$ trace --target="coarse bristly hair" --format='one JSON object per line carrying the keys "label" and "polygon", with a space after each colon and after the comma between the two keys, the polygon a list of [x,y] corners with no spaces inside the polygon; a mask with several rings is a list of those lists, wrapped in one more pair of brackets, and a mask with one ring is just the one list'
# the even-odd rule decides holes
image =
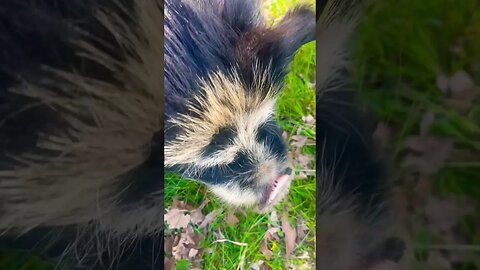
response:
{"label": "coarse bristly hair", "polygon": [[142,269],[161,268],[156,258],[162,252],[163,206],[163,72],[163,3],[159,0],[104,0],[41,0],[31,1],[1,0],[0,8],[0,246],[4,248],[37,248],[47,255],[67,264],[67,269]]}
{"label": "coarse bristly hair", "polygon": [[365,113],[359,109],[356,103],[354,87],[350,80],[351,74],[348,63],[350,46],[360,14],[371,2],[359,0],[350,1],[332,0],[327,2],[318,18],[317,29],[317,166],[317,196],[316,200],[317,214],[317,269],[340,270],[362,270],[375,269],[388,262],[398,262],[402,256],[405,245],[394,223],[390,201],[388,177],[380,158],[376,156],[372,136],[372,129]]}
{"label": "coarse bristly hair", "polygon": [[306,6],[299,6],[290,10],[275,25],[267,25],[260,13],[259,1],[229,0],[207,0],[203,1],[187,0],[167,0],[165,7],[165,161],[166,169],[179,173],[183,176],[206,184],[213,193],[231,205],[252,207],[262,212],[267,211],[285,196],[288,191],[292,170],[287,159],[286,147],[273,114],[275,104],[290,63],[296,51],[304,44],[315,39],[315,13]]}

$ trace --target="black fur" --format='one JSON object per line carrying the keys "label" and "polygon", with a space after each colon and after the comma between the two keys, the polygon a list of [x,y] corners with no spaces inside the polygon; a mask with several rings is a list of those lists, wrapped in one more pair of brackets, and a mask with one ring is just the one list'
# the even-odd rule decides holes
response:
{"label": "black fur", "polygon": [[[165,20],[165,28],[175,33],[175,39],[166,39],[165,44],[165,94],[167,98],[165,102],[165,132],[166,140],[174,138],[177,133],[174,126],[169,124],[168,119],[180,113],[185,114],[187,101],[200,92],[198,85],[201,78],[205,78],[214,71],[222,71],[227,73],[233,68],[241,68],[240,76],[247,86],[246,91],[253,78],[252,69],[255,59],[266,65],[273,61],[272,65],[274,70],[277,74],[271,74],[272,83],[280,84],[285,74],[287,66],[297,49],[302,45],[314,39],[313,13],[305,9],[300,9],[291,14],[292,19],[280,27],[277,32],[259,33],[255,32],[262,22],[255,1],[227,0],[206,0],[204,9],[196,9],[192,5],[173,0],[166,2],[166,8],[170,10],[177,15]],[[255,41],[248,42],[249,36],[255,36]],[[218,7],[226,7],[222,12],[217,11]],[[195,26],[195,31],[191,30],[188,25]],[[286,30],[289,35],[279,35]]]}
{"label": "black fur", "polygon": [[[305,7],[299,7],[289,12],[279,25],[273,28],[266,27],[260,15],[257,1],[229,0],[207,0],[201,5],[192,4],[196,1],[170,1],[166,2],[166,9],[171,10],[172,16],[166,18],[165,29],[173,34],[168,36],[165,41],[165,142],[173,141],[183,130],[169,121],[180,114],[196,116],[196,112],[188,111],[187,106],[188,102],[195,102],[193,98],[201,94],[199,83],[213,73],[218,71],[228,74],[234,69],[244,85],[245,92],[254,91],[252,85],[255,79],[253,71],[255,65],[259,65],[259,70],[268,72],[267,83],[275,87],[281,86],[289,63],[300,46],[314,39],[314,13]],[[199,176],[191,175],[189,168],[195,164],[181,164],[166,168],[180,173],[187,177],[192,177],[209,184],[223,184],[234,175],[246,170],[251,162],[246,156],[240,156],[228,167],[232,170],[232,175],[224,175],[221,168],[211,168],[204,174]],[[280,157],[286,156],[286,149],[273,119],[269,123],[273,128],[263,128],[259,140],[269,141],[271,150]],[[219,149],[230,136],[222,135],[225,131],[219,131],[219,135],[214,139],[221,141],[205,148],[204,154],[210,153],[215,149]],[[265,96],[270,89],[255,89],[266,92],[257,94]],[[221,127],[220,130],[228,130],[230,127]]]}
{"label": "black fur", "polygon": [[[344,85],[334,91],[320,91],[317,100],[317,134],[317,211],[318,221],[325,226],[317,225],[317,251],[322,252],[322,241],[327,241],[326,252],[334,252],[339,249],[350,250],[340,255],[332,254],[331,262],[344,259],[337,256],[348,256],[345,260],[355,264],[352,269],[369,269],[373,265],[386,261],[398,262],[403,256],[405,245],[393,229],[389,227],[393,215],[390,200],[390,188],[385,167],[381,159],[377,155],[376,147],[373,142],[373,123],[369,121],[369,115],[360,109],[360,104],[356,98],[354,87],[349,81],[349,74],[345,72],[335,80],[331,81],[332,85]],[[342,226],[337,225],[338,220],[332,217],[344,213],[350,213],[352,219]],[[316,261],[320,267],[328,267],[326,262]],[[328,232],[322,231],[324,227],[331,227]],[[343,270],[344,269],[329,265],[333,269]],[[318,256],[317,260],[321,260],[322,256]],[[355,247],[351,250],[351,244]],[[327,225],[332,222],[331,226]]]}
{"label": "black fur", "polygon": [[[60,112],[53,106],[38,104],[37,100],[8,91],[23,82],[39,85],[43,85],[51,80],[60,80],[45,71],[44,66],[65,71],[74,72],[83,76],[115,84],[120,83],[110,70],[95,62],[79,55],[79,49],[73,41],[78,40],[87,41],[111,57],[121,62],[127,60],[121,52],[123,48],[116,42],[116,37],[96,20],[94,11],[103,10],[117,14],[135,30],[136,24],[133,1],[129,0],[112,1],[76,0],[1,0],[0,6],[0,169],[10,169],[15,166],[19,171],[23,168],[21,164],[9,157],[26,153],[55,156],[59,153],[40,150],[36,147],[40,134],[53,135],[66,130],[70,127],[59,117]],[[63,254],[77,239],[75,226],[59,226],[57,227],[39,227],[20,234],[13,228],[1,236],[0,241],[1,249],[14,249],[31,250],[57,262],[66,263],[69,270],[78,267],[83,269],[75,258],[63,258]],[[137,207],[144,204],[150,204],[151,194],[163,192],[163,134],[153,137],[151,151],[145,162],[131,172],[126,174],[120,186],[111,188],[120,195],[118,204],[126,209]],[[102,255],[94,248],[85,254],[88,258],[82,262],[85,269],[105,269],[112,265],[119,265],[113,269],[163,269],[163,239],[161,235],[141,235],[134,243],[126,248],[123,256],[114,258],[106,251]],[[156,196],[154,201],[162,204],[158,210],[158,221],[162,224],[163,199]],[[102,262],[98,263],[97,258],[102,257]],[[67,93],[64,98],[71,98]]]}
{"label": "black fur", "polygon": [[326,91],[320,94],[317,100],[317,112],[319,116],[317,124],[317,140],[318,144],[317,159],[321,168],[330,168],[335,171],[331,172],[339,178],[339,193],[356,198],[356,203],[361,205],[360,209],[366,213],[382,213],[387,189],[386,174],[381,159],[376,156],[375,147],[372,141],[373,123],[369,121],[368,115],[359,108],[359,103],[356,97],[353,85],[352,86],[346,73],[337,79],[339,81],[332,81],[332,85],[339,83],[346,84],[343,88],[332,91]]}
{"label": "black fur", "polygon": [[402,258],[405,246],[404,242],[399,237],[399,232],[395,222],[391,199],[391,185],[386,167],[373,140],[374,122],[357,95],[356,86],[352,79],[352,70],[349,62],[353,56],[355,30],[361,15],[373,2],[368,0],[330,0],[317,2],[317,43],[317,153],[317,196],[316,200],[317,222],[317,269],[342,270],[346,269],[367,270],[387,261],[397,262]]}

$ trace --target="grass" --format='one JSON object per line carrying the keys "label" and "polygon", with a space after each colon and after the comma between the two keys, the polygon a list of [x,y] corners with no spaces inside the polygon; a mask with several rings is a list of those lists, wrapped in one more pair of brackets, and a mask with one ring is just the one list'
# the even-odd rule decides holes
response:
{"label": "grass", "polygon": [[[467,0],[459,2],[451,0],[428,0],[422,1],[406,0],[398,1],[386,0],[372,10],[360,27],[359,44],[355,59],[357,60],[356,73],[363,97],[381,120],[402,128],[395,138],[394,160],[398,160],[404,139],[410,135],[417,134],[423,112],[431,110],[438,114],[441,121],[434,123],[433,129],[435,134],[444,135],[454,139],[459,149],[475,151],[480,150],[480,104],[474,104],[467,114],[443,106],[444,96],[435,84],[437,75],[442,71],[451,74],[461,69],[470,70],[474,64],[480,63],[480,2],[475,0]],[[478,192],[480,183],[477,178],[470,177],[468,171],[473,175],[480,175],[480,167],[478,163],[471,166],[448,166],[438,175],[438,192],[449,192],[467,196],[479,196]],[[451,54],[450,49],[458,38],[464,38],[466,53],[462,57]],[[452,181],[466,186],[455,188],[450,185]]]}
{"label": "grass", "polygon": [[[304,259],[285,259],[284,243],[271,242],[269,247],[275,255],[268,261],[260,251],[260,244],[268,228],[269,214],[261,215],[247,211],[247,216],[238,216],[239,222],[236,228],[225,224],[225,217],[226,211],[224,211],[209,225],[207,236],[201,245],[209,252],[204,255],[203,269],[237,269],[242,257],[245,256],[245,267],[256,261],[262,260],[273,269],[287,269],[286,264],[300,265],[305,263]],[[291,70],[286,79],[286,84],[282,94],[277,104],[276,113],[278,124],[291,136],[295,135],[298,129],[302,130],[301,134],[315,141],[315,128],[305,126],[302,116],[310,115],[315,116],[315,95],[313,82],[315,77],[315,43],[313,42],[302,47],[297,53],[291,65]],[[314,261],[315,247],[314,243],[315,235],[315,179],[311,177],[305,180],[297,180],[293,182],[288,198],[275,208],[280,212],[287,211],[289,217],[296,218],[300,216],[305,220],[310,232],[302,243],[296,247],[295,254],[310,253],[310,261]],[[165,177],[165,203],[167,208],[174,197],[184,200],[194,205],[198,205],[207,197],[210,201],[207,205],[204,212],[208,213],[215,209],[228,208],[208,192],[203,185],[182,179],[175,175],[170,174]],[[264,1],[266,15],[272,21],[282,15],[299,1],[287,0]],[[216,243],[214,233],[220,231],[229,240],[249,244],[245,247],[227,243]],[[315,155],[315,145],[307,145],[302,148],[302,153]],[[314,0],[304,1],[314,6]]]}
{"label": "grass", "polygon": [[[460,70],[464,70],[473,75],[477,85],[480,85],[480,75],[474,66],[480,64],[480,2],[476,0],[457,1],[453,0],[384,0],[373,7],[365,17],[360,27],[358,44],[355,56],[355,76],[361,91],[362,97],[370,106],[380,121],[387,123],[397,130],[392,143],[392,163],[397,182],[403,184],[402,179],[409,175],[398,166],[403,156],[402,148],[406,138],[418,134],[422,115],[429,110],[437,115],[432,127],[432,134],[449,137],[454,141],[456,153],[469,154],[469,159],[454,158],[432,177],[433,193],[438,196],[453,195],[465,198],[476,199],[480,198],[480,106],[477,101],[465,112],[450,108],[444,104],[446,98],[436,85],[437,76],[441,73],[450,75]],[[480,232],[476,229],[472,229],[472,224],[479,224],[479,217],[475,216],[464,222],[469,244],[477,246],[480,242]],[[411,231],[418,242],[434,244],[436,238],[426,227]],[[466,264],[454,269],[480,269],[480,267]],[[451,52],[454,47],[463,48],[460,53]]]}

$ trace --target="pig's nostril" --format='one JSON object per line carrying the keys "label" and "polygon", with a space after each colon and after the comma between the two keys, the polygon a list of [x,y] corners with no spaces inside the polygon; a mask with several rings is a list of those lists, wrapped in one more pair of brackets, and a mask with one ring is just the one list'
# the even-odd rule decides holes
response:
{"label": "pig's nostril", "polygon": [[293,171],[291,167],[287,167],[283,172],[283,174],[290,175],[291,175],[292,171]]}

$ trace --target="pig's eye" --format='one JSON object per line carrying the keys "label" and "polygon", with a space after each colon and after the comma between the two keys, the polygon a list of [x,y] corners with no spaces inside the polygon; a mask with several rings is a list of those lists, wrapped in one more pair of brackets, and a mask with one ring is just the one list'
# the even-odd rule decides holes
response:
{"label": "pig's eye", "polygon": [[282,137],[282,132],[280,128],[276,124],[274,120],[270,120],[258,127],[256,138],[258,142],[264,144],[268,149],[270,153],[275,155],[280,156],[284,155],[286,151],[286,147]]}
{"label": "pig's eye", "polygon": [[257,136],[256,138],[258,142],[260,142],[268,144],[272,143],[272,141],[281,140],[281,131],[280,129],[273,120],[271,120],[266,122],[259,126],[257,132]]}
{"label": "pig's eye", "polygon": [[214,154],[214,153],[225,149],[233,140],[235,136],[235,131],[233,128],[227,127],[219,130],[212,138],[209,144],[204,148],[203,153],[204,156],[208,156]]}

